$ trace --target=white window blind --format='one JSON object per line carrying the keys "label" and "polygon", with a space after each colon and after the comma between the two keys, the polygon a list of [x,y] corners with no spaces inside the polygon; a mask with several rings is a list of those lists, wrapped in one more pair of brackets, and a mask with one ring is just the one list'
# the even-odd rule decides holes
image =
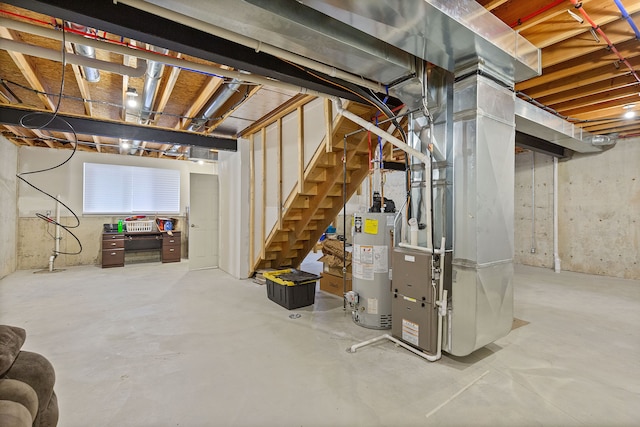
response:
{"label": "white window blind", "polygon": [[115,165],[107,164],[84,163],[83,202],[83,214],[132,214],[141,213],[176,214],[180,212],[180,172],[176,170]]}

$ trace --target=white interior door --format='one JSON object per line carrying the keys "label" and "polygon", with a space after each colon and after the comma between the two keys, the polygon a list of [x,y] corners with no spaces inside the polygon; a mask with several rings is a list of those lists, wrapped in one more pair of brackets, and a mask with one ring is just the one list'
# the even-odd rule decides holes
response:
{"label": "white interior door", "polygon": [[218,268],[219,247],[218,236],[219,187],[217,175],[199,174],[191,173],[190,178],[190,200],[188,249],[189,253],[189,269]]}

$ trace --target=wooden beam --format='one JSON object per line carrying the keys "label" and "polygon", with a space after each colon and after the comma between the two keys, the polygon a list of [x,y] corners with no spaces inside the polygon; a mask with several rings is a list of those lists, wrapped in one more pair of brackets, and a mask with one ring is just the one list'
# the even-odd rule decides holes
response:
{"label": "wooden beam", "polygon": [[[619,118],[621,119],[625,111],[622,107],[630,102],[622,100],[617,100],[601,104],[596,110],[592,109],[574,111],[574,110],[568,112],[573,119],[580,120],[592,120],[613,118],[611,119]],[[637,112],[638,108],[635,109]]]}
{"label": "wooden beam", "polygon": [[[164,111],[173,91],[181,70],[179,67],[171,67],[171,70],[165,83],[160,90],[159,97],[157,104],[156,111],[160,113]],[[161,114],[156,114],[151,122],[152,124],[156,124],[161,116]],[[182,54],[178,53],[175,58],[181,58]]]}
{"label": "wooden beam", "polygon": [[[541,55],[541,60],[543,69],[547,67],[561,63],[571,59],[579,57],[598,50],[604,48],[604,42],[596,43],[587,26],[581,27],[583,31],[579,34],[544,48]],[[613,43],[617,45],[624,42],[635,38],[634,34],[629,25],[625,20],[619,18],[619,10],[616,14],[610,15],[619,20],[606,25],[601,25],[602,29]],[[628,10],[633,19],[637,22],[640,17],[640,13],[634,13],[640,11],[640,2],[636,1],[637,5],[634,5],[635,12]],[[553,28],[549,28],[548,31],[553,31]]]}
{"label": "wooden beam", "polygon": [[220,119],[207,129],[206,132],[208,134],[212,133],[218,127],[223,124],[224,120],[228,117],[235,111],[239,108],[260,90],[262,86],[258,85],[254,85],[249,91],[246,96],[242,101],[237,103],[231,108],[227,109]]}
{"label": "wooden beam", "polygon": [[[609,130],[614,129],[617,131],[625,131],[629,128],[632,128],[638,125],[638,119],[634,122],[629,120],[623,120],[619,118],[614,119],[598,121],[593,123],[587,123],[579,124],[583,129],[589,132],[594,133],[608,133]],[[626,122],[630,122],[626,125],[620,125]]]}
{"label": "wooden beam", "polygon": [[[517,85],[516,89],[523,91],[530,88],[545,84],[549,82],[559,80],[584,73],[595,68],[613,66],[618,60],[618,56],[609,50],[604,48],[581,57],[566,61],[561,64],[545,68],[541,76],[525,81]],[[622,56],[629,60],[636,57],[640,56],[640,52],[637,39],[632,41],[622,43],[617,47]],[[621,69],[626,69],[625,64],[619,64]]]}
{"label": "wooden beam", "polygon": [[266,232],[266,205],[267,199],[266,195],[267,193],[266,189],[267,179],[267,156],[266,133],[266,128],[262,128],[261,132],[262,144],[262,207],[261,230],[261,256],[264,260],[265,256]]}
{"label": "wooden beam", "polygon": [[[32,136],[28,134],[28,129],[26,128],[8,125],[4,125],[6,129],[12,132],[17,136],[21,137],[25,137],[25,139],[19,139],[22,141],[27,145],[30,146],[34,146],[34,141],[30,139],[26,139],[31,137]],[[15,144],[18,145],[23,145],[21,144]]]}
{"label": "wooden beam", "polygon": [[240,137],[256,132],[263,127],[266,127],[283,117],[298,109],[298,108],[317,98],[315,96],[298,94],[269,113],[257,120],[250,126],[246,128],[239,133]]}
{"label": "wooden beam", "polygon": [[[578,75],[574,75],[561,80],[552,81],[545,84],[531,88],[523,92],[532,97],[537,98],[553,94],[561,91],[577,89],[590,84],[624,76],[629,73],[625,66],[617,70],[612,64],[595,68]],[[640,64],[640,56],[629,61],[634,68]]]}
{"label": "wooden beam", "polygon": [[252,266],[256,263],[254,251],[255,243],[255,156],[254,145],[255,135],[251,134],[249,138],[250,170],[250,214],[249,219],[250,223],[249,236],[249,257],[250,261],[248,265]]}
{"label": "wooden beam", "polygon": [[187,110],[183,114],[186,118],[181,119],[175,127],[177,129],[185,129],[190,125],[192,121],[189,117],[194,117],[206,104],[222,84],[224,80],[222,78],[211,76],[203,88],[199,91],[199,95]]}
{"label": "wooden beam", "polygon": [[[565,13],[520,33],[523,36],[538,48],[546,48],[555,44],[566,41],[578,36],[587,36],[591,39],[591,43],[596,44],[588,29],[591,27],[587,24],[581,25],[567,13]],[[625,21],[620,18],[620,12],[614,2],[593,1],[588,3],[584,3],[585,10],[597,25],[604,28],[608,24]],[[634,0],[633,4],[624,5],[630,15],[640,11],[640,1]],[[608,37],[611,31],[605,30]],[[567,0],[567,3],[567,8],[571,6]],[[615,44],[619,42],[612,39]],[[633,35],[632,31],[629,32]]]}
{"label": "wooden beam", "polygon": [[[43,93],[49,93],[50,91],[41,80],[37,74],[35,69],[28,58],[23,54],[11,51],[7,51],[7,52],[21,72],[32,88],[40,92],[42,92],[37,95],[43,103],[46,109],[53,111],[55,110],[56,104],[49,96]],[[0,36],[10,40],[21,41],[21,40],[17,33],[4,27],[0,27]]]}
{"label": "wooden beam", "polygon": [[594,95],[612,90],[618,88],[631,86],[635,86],[638,84],[636,80],[632,75],[628,74],[586,85],[580,88],[580,94],[576,94],[575,90],[571,90],[556,92],[544,97],[537,98],[538,101],[545,105],[552,106],[563,102],[570,101],[578,97],[582,97]]}
{"label": "wooden beam", "polygon": [[326,152],[333,152],[333,118],[332,101],[327,98],[324,99],[325,131],[325,146]]}
{"label": "wooden beam", "polygon": [[620,88],[585,97],[578,97],[571,101],[555,105],[553,108],[558,112],[565,115],[571,111],[582,109],[590,110],[600,104],[612,101],[627,99],[626,102],[631,103],[638,101],[638,88],[635,86],[629,86]]}
{"label": "wooden beam", "polygon": [[305,169],[304,152],[304,110],[302,106],[297,107],[298,119],[298,181],[298,190],[299,194],[304,192],[304,173]]}
{"label": "wooden beam", "polygon": [[505,3],[510,0],[493,0],[489,2],[484,6],[487,10],[491,11],[497,8]]}
{"label": "wooden beam", "polygon": [[278,213],[277,228],[282,229],[283,201],[283,197],[282,193],[283,187],[283,154],[282,149],[283,143],[282,118],[279,118],[277,122],[277,178],[278,182],[277,195]]}

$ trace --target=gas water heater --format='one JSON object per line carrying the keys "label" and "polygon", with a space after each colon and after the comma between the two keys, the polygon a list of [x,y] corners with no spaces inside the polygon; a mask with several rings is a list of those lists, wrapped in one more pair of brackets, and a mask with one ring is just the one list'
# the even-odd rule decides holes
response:
{"label": "gas water heater", "polygon": [[352,317],[354,322],[361,326],[374,329],[388,329],[392,327],[391,307],[392,297],[390,285],[390,268],[392,249],[392,234],[395,214],[391,212],[368,212],[366,213],[357,213],[353,215],[352,290],[346,294],[347,303],[352,310]]}

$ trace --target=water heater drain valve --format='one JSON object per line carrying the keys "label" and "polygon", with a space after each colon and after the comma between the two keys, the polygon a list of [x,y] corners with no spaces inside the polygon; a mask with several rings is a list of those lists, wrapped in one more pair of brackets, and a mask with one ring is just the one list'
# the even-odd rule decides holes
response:
{"label": "water heater drain valve", "polygon": [[348,291],[345,295],[345,300],[348,305],[353,308],[353,307],[357,306],[357,305],[359,301],[358,295],[356,292],[352,291]]}

